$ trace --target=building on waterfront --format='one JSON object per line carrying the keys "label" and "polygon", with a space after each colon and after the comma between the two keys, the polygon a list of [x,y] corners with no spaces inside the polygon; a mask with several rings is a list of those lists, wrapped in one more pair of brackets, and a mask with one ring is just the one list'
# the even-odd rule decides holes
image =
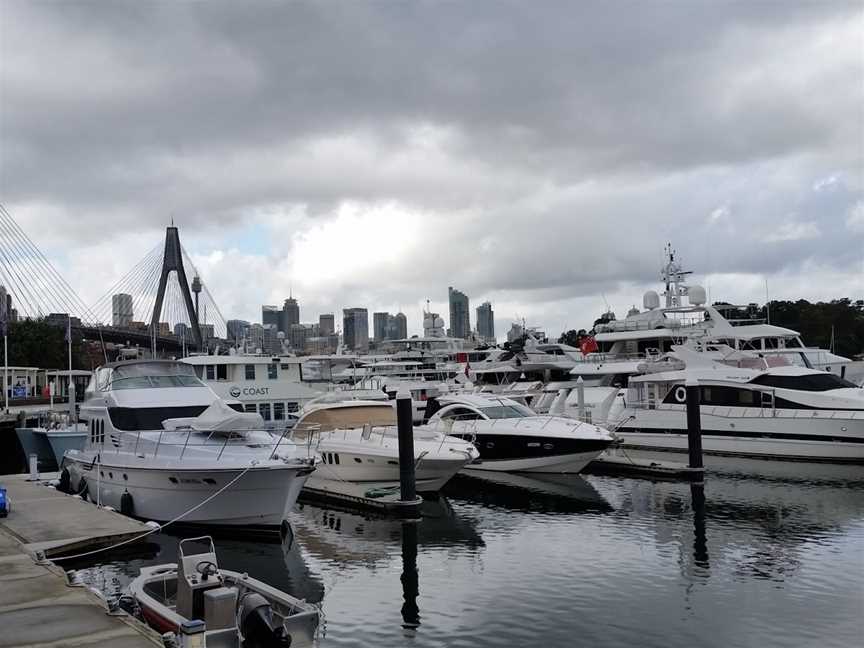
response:
{"label": "building on waterfront", "polygon": [[233,319],[226,322],[226,330],[229,341],[238,342],[249,336],[248,335],[250,325],[249,321]]}
{"label": "building on waterfront", "polygon": [[476,309],[477,321],[477,330],[478,336],[483,342],[495,343],[494,320],[494,314],[491,303],[487,301],[482,304]]}
{"label": "building on waterfront", "polygon": [[176,337],[187,340],[192,340],[191,328],[188,324],[181,322],[177,322],[174,327],[173,332]]}
{"label": "building on waterfront", "polygon": [[468,296],[450,286],[448,292],[450,316],[450,326],[449,333],[451,337],[456,337],[465,339],[469,338],[471,332],[469,302]]}
{"label": "building on waterfront", "polygon": [[282,312],[276,305],[262,305],[262,318],[261,322],[262,326],[274,326],[278,331],[281,324]]}
{"label": "building on waterfront", "polygon": [[368,322],[368,312],[366,308],[348,308],[343,310],[343,337],[345,346],[354,351],[368,351],[369,345]]}
{"label": "building on waterfront", "polygon": [[391,318],[390,324],[391,328],[391,335],[390,339],[405,339],[408,337],[407,332],[407,317],[402,313],[400,312]]}
{"label": "building on waterfront", "polygon": [[328,336],[335,333],[335,315],[331,313],[327,314],[323,314],[319,315],[319,332],[321,336]]}
{"label": "building on waterfront", "polygon": [[281,317],[280,328],[288,337],[292,326],[300,324],[300,314],[298,301],[291,296],[284,301]]}
{"label": "building on waterfront", "polygon": [[133,299],[130,294],[122,293],[112,295],[112,326],[122,328],[128,328],[133,319]]}
{"label": "building on waterfront", "polygon": [[308,342],[309,339],[319,337],[319,332],[320,328],[318,324],[299,324],[292,324],[290,329],[286,337],[291,348],[297,352],[303,352],[307,350]]}
{"label": "building on waterfront", "polygon": [[172,331],[170,323],[166,322],[158,322],[157,335],[164,337],[171,335]]}
{"label": "building on waterfront", "polygon": [[391,316],[388,312],[375,312],[373,315],[373,339],[376,341],[380,341],[388,339],[388,327]]}

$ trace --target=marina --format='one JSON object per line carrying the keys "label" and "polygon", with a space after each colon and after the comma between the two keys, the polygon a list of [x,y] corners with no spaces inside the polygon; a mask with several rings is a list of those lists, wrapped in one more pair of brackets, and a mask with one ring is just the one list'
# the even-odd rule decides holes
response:
{"label": "marina", "polygon": [[694,648],[850,648],[864,643],[864,142],[861,2],[501,2],[117,2],[0,0],[0,585],[0,648]]}

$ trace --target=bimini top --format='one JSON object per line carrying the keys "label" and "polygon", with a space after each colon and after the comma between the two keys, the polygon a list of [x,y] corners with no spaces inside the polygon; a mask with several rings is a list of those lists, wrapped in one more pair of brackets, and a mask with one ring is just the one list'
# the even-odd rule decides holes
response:
{"label": "bimini top", "polygon": [[134,360],[121,362],[109,363],[97,368],[89,388],[94,390],[119,389],[131,389],[157,387],[199,387],[203,385],[195,375],[193,367],[177,361],[167,360]]}

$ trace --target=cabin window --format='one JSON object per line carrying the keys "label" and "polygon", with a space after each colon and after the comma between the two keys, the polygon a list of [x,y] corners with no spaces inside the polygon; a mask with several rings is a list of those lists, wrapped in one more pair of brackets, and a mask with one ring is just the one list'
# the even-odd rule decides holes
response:
{"label": "cabin window", "polygon": [[751,383],[775,388],[808,391],[826,391],[845,388],[856,388],[855,384],[838,376],[826,372],[824,373],[808,374],[796,376],[764,374],[753,379]]}
{"label": "cabin window", "polygon": [[227,380],[227,365],[222,364],[220,365],[216,365],[216,376],[217,380],[221,380],[222,381]]}
{"label": "cabin window", "polygon": [[286,403],[286,411],[290,413],[295,413],[299,411],[299,403],[290,401]]}
{"label": "cabin window", "polygon": [[269,403],[260,403],[259,406],[259,413],[261,417],[262,417],[264,421],[271,421],[271,408]]}
{"label": "cabin window", "polygon": [[273,412],[274,420],[285,420],[285,404],[281,402],[273,403]]}
{"label": "cabin window", "polygon": [[462,407],[457,407],[441,415],[441,419],[464,420],[479,420],[483,417],[477,412],[468,408]]}
{"label": "cabin window", "polygon": [[248,403],[244,405],[244,411],[248,413],[256,413],[257,409],[256,405],[253,403]]}
{"label": "cabin window", "polygon": [[201,379],[203,376],[203,367],[199,365],[195,366],[194,367],[194,371],[197,378]]}
{"label": "cabin window", "polygon": [[247,364],[244,366],[245,376],[245,380],[255,380],[255,364]]}
{"label": "cabin window", "polygon": [[272,363],[267,365],[267,372],[269,380],[276,380],[278,376],[278,364]]}
{"label": "cabin window", "polygon": [[211,381],[215,380],[215,369],[214,365],[206,365],[206,380]]}

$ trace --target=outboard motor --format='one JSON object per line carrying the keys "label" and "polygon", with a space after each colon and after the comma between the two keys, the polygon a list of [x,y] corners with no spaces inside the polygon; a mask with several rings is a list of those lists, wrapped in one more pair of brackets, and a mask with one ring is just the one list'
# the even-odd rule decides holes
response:
{"label": "outboard motor", "polygon": [[266,599],[258,593],[250,592],[243,596],[238,606],[237,615],[237,627],[240,633],[243,648],[288,648],[291,644],[291,635],[285,634],[283,626],[274,627],[272,616],[272,610]]}

